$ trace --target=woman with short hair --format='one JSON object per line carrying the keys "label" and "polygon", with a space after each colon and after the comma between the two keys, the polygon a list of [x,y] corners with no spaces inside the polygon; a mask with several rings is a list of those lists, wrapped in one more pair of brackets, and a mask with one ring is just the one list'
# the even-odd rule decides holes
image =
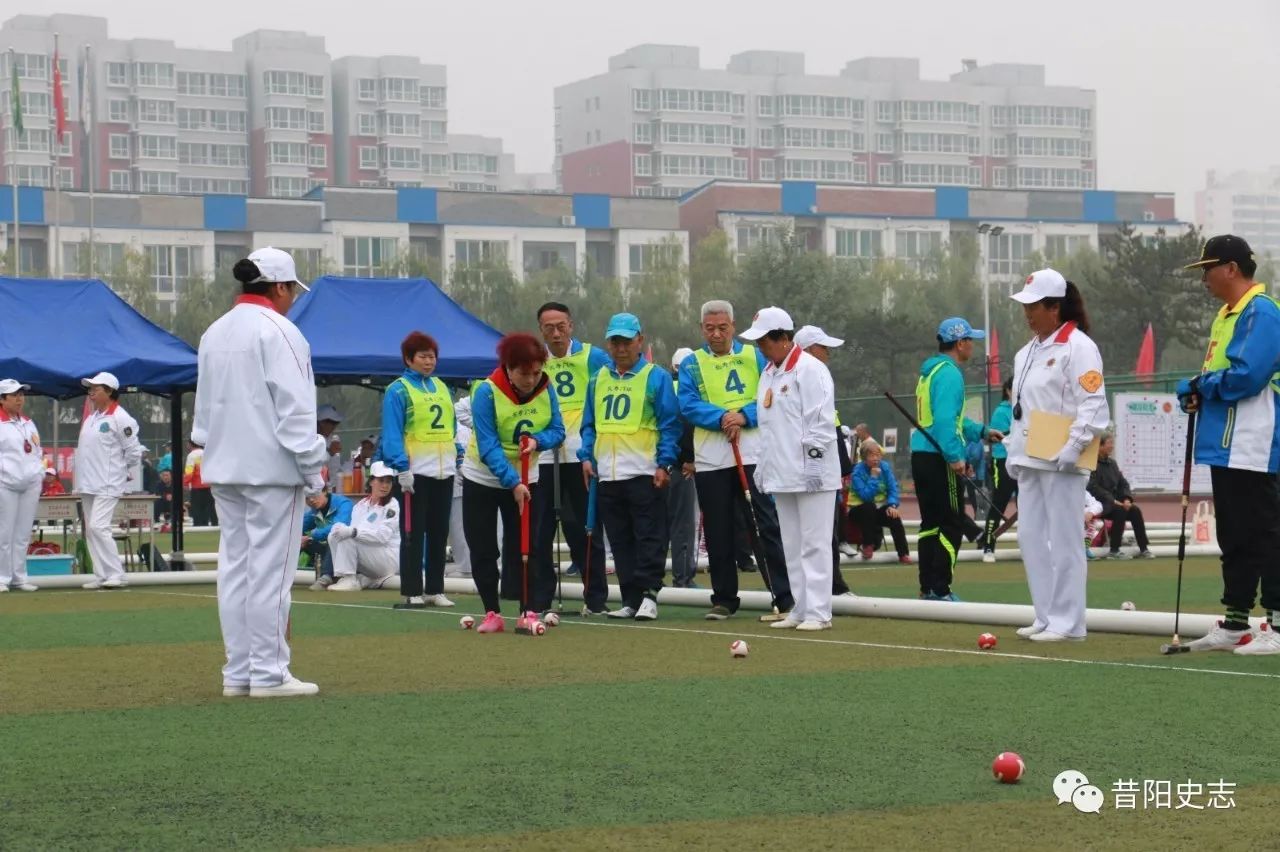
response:
{"label": "woman with short hair", "polygon": [[91,590],[127,587],[124,569],[112,534],[114,510],[120,498],[129,488],[129,471],[140,463],[143,452],[138,433],[138,424],[118,402],[120,383],[114,374],[102,372],[81,382],[86,389],[90,408],[82,423],[75,458],[75,490],[80,496],[84,511],[84,538],[93,564],[94,578],[82,587]]}

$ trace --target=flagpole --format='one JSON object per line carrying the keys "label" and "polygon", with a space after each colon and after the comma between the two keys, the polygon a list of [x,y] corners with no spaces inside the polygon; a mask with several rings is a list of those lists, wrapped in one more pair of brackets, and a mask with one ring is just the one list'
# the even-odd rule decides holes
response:
{"label": "flagpole", "polygon": [[[61,90],[61,76],[59,68],[59,33],[54,32],[54,66],[51,82],[58,91],[51,92],[51,102],[54,106],[52,141],[52,178],[54,193],[54,227],[53,278],[61,278],[61,263],[62,249],[60,224],[62,216],[60,201],[60,188],[59,171],[62,136],[58,129],[64,122],[63,115],[65,108]],[[58,109],[57,104],[63,104],[62,110]]]}
{"label": "flagpole", "polygon": [[12,203],[14,231],[13,236],[13,275],[20,278],[20,218],[19,214],[18,169],[16,161],[17,151],[21,130],[13,121],[13,116],[21,113],[20,90],[17,81],[16,54],[14,48],[8,47],[8,54],[11,79],[11,99],[15,97],[19,98],[17,106],[10,104],[10,125],[13,132],[13,147],[8,151],[9,159],[13,160],[10,166],[10,178],[12,193]]}
{"label": "flagpole", "polygon": [[88,159],[89,197],[88,225],[89,233],[89,274],[91,278],[96,276],[95,219],[96,157],[94,118],[95,99],[94,94],[94,83],[91,45],[85,43],[83,72],[85,84],[82,97],[87,98],[87,103],[81,104],[82,120],[86,133],[86,154]]}

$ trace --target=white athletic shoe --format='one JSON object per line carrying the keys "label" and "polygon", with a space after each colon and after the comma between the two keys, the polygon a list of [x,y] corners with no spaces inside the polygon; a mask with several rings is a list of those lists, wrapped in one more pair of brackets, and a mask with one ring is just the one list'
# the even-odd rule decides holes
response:
{"label": "white athletic shoe", "polygon": [[1237,630],[1228,630],[1223,627],[1223,621],[1219,620],[1208,634],[1187,644],[1188,648],[1192,651],[1233,651],[1238,647],[1249,644],[1254,638],[1253,631],[1249,629]]}
{"label": "white athletic shoe", "polygon": [[1240,655],[1271,655],[1280,654],[1280,635],[1264,622],[1249,643],[1235,647],[1234,653]]}
{"label": "white athletic shoe", "polygon": [[247,697],[251,694],[249,685],[224,685],[222,691],[223,697]]}
{"label": "white athletic shoe", "polygon": [[606,617],[618,619],[634,619],[637,614],[637,610],[630,606],[624,606],[618,609],[608,612]]}
{"label": "white athletic shoe", "polygon": [[399,574],[392,573],[385,576],[368,582],[365,588],[382,589],[388,589],[399,590]]}
{"label": "white athletic shoe", "polygon": [[426,605],[440,607],[453,607],[456,605],[443,594],[438,594],[434,595],[426,595],[424,598]]}
{"label": "white athletic shoe", "polygon": [[1086,637],[1082,636],[1070,636],[1046,630],[1043,630],[1028,637],[1032,642],[1084,642]]}
{"label": "white athletic shoe", "polygon": [[101,588],[110,589],[120,589],[128,587],[128,583],[125,579],[118,577],[115,577],[101,582]]}
{"label": "white athletic shoe", "polygon": [[996,562],[996,557],[993,551],[984,551],[982,558],[982,562],[987,563],[992,563]]}
{"label": "white athletic shoe", "polygon": [[295,677],[291,677],[278,686],[265,687],[251,686],[249,690],[249,696],[255,698],[290,697],[295,696],[308,696],[317,694],[319,690],[317,684],[300,681]]}
{"label": "white athletic shoe", "polygon": [[797,629],[802,622],[801,619],[793,618],[789,612],[786,616],[769,624],[770,629]]}
{"label": "white athletic shoe", "polygon": [[1017,629],[1016,634],[1018,637],[1025,638],[1031,638],[1039,633],[1044,632],[1045,627],[1033,624],[1029,626]]}
{"label": "white athletic shoe", "polygon": [[333,592],[358,592],[362,590],[362,586],[359,577],[355,575],[340,576],[334,583],[328,586],[328,591]]}
{"label": "white athletic shoe", "polygon": [[103,582],[96,578],[84,584],[83,584],[81,588],[87,590],[98,590],[103,588]]}
{"label": "white athletic shoe", "polygon": [[29,583],[16,584],[11,587],[14,591],[31,592],[38,591],[39,587],[28,582]]}
{"label": "white athletic shoe", "polygon": [[857,551],[852,544],[843,542],[839,544],[839,551],[841,555],[851,558],[855,558],[857,555]]}
{"label": "white athletic shoe", "polygon": [[798,631],[814,632],[831,629],[832,625],[831,621],[805,620],[794,628]]}
{"label": "white athletic shoe", "polygon": [[642,601],[635,615],[635,620],[640,621],[652,621],[657,619],[658,613],[656,601],[651,598],[646,597]]}
{"label": "white athletic shoe", "polygon": [[324,591],[335,582],[333,577],[326,575],[321,575],[316,581],[309,585],[309,589],[312,591]]}

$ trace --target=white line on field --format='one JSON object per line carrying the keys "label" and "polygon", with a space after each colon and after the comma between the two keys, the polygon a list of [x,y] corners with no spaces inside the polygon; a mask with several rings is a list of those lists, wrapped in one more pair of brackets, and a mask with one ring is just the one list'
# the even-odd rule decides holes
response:
{"label": "white line on field", "polygon": [[[739,636],[754,640],[761,639],[780,641],[916,652],[1002,658],[1006,659],[1162,671],[1177,671],[1228,676],[1249,677],[1280,680],[1280,673],[1237,671],[1128,662],[1051,657],[1020,653],[882,643],[798,636],[793,633],[778,635],[758,633],[735,634],[724,631],[682,627],[667,627],[648,624],[641,626],[605,619],[580,619],[570,616],[561,618],[560,626],[573,625],[606,628],[636,629],[718,637]],[[381,605],[302,600],[294,599],[292,603],[297,605],[391,611],[391,606]],[[472,615],[480,618],[483,613],[469,613],[455,609],[395,610],[417,614],[447,616]],[[173,592],[138,591],[141,594],[198,598],[216,600],[216,595]],[[508,621],[515,621],[515,617],[504,617]]]}

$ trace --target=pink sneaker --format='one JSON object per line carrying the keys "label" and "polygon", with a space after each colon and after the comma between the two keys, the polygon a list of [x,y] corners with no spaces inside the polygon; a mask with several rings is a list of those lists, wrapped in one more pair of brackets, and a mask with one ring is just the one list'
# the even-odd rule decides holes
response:
{"label": "pink sneaker", "polygon": [[476,633],[489,633],[504,632],[505,628],[504,622],[502,618],[497,612],[489,611],[482,622],[476,629]]}

